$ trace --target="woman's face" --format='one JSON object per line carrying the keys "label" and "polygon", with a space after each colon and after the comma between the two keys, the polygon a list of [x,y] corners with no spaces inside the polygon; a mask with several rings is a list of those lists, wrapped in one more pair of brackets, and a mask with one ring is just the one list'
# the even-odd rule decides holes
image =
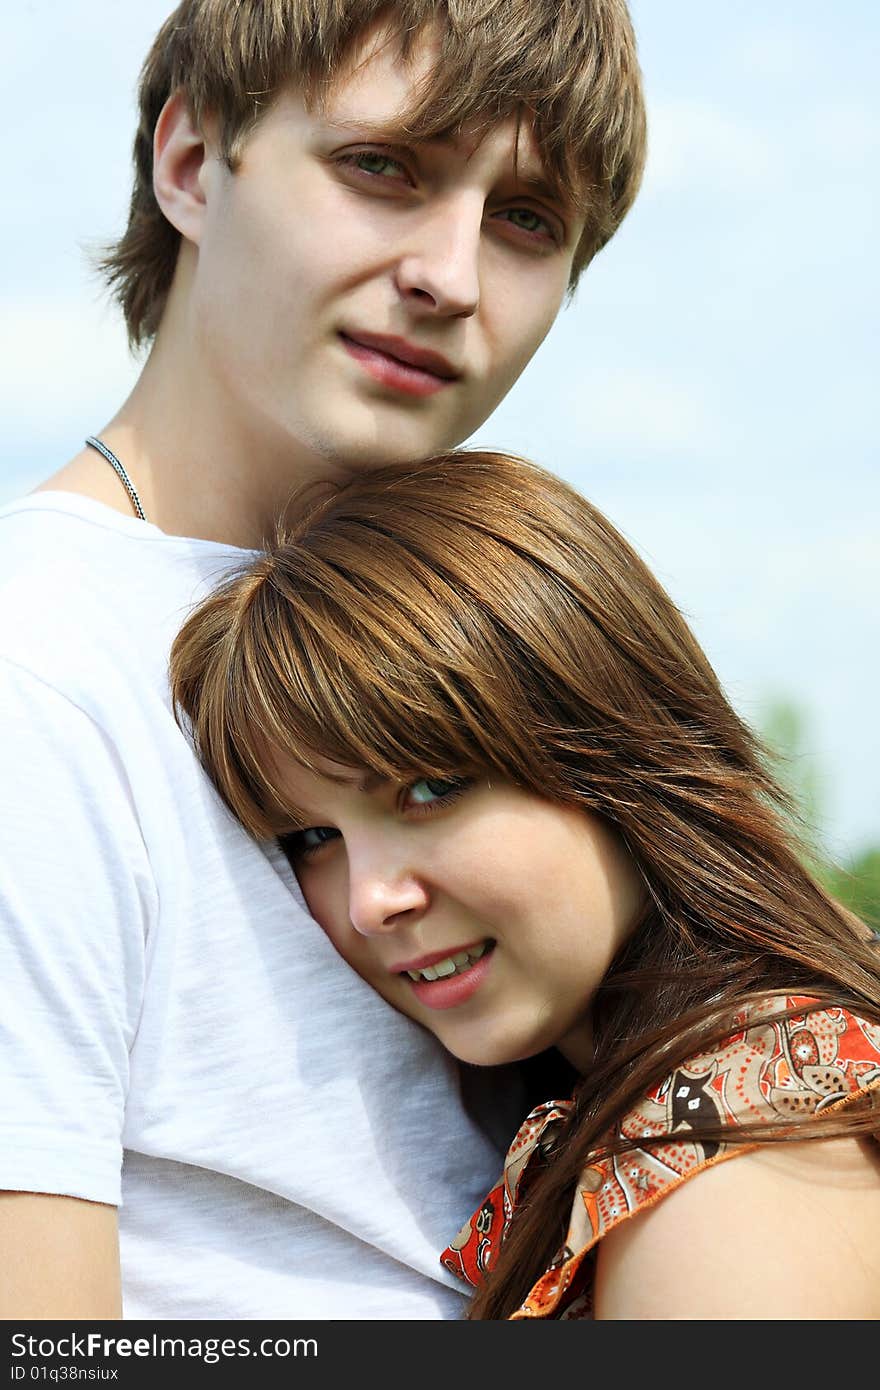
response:
{"label": "woman's face", "polygon": [[307,828],[288,838],[288,849],[309,908],[343,958],[393,1006],[431,1030],[454,1055],[471,1064],[490,1065],[519,1060],[555,1044],[578,1069],[586,1069],[591,1057],[590,1009],[593,993],[634,924],[643,902],[642,882],[618,834],[600,819],[496,781],[446,782],[422,777],[403,785],[325,762],[319,776],[290,761],[283,764],[285,794]]}

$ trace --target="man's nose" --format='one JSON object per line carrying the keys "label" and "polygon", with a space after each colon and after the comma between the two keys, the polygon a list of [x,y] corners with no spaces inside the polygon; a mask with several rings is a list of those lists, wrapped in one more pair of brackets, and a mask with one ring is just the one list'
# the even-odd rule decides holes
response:
{"label": "man's nose", "polygon": [[427,316],[468,317],[474,314],[480,302],[480,259],[483,217],[482,197],[462,192],[427,206],[398,265],[397,274],[398,289],[410,306],[422,310]]}
{"label": "man's nose", "polygon": [[429,906],[429,895],[425,884],[412,867],[389,851],[388,846],[384,848],[348,851],[349,891],[349,918],[355,930],[366,936],[391,932],[405,920],[415,920]]}

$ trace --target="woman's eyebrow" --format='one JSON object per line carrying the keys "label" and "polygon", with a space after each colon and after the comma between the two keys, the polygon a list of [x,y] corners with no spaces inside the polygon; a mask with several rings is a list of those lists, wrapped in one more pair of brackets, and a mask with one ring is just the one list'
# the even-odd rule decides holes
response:
{"label": "woman's eyebrow", "polygon": [[344,787],[354,787],[359,793],[370,794],[390,781],[389,777],[370,769],[355,777],[348,777],[344,775],[334,775],[328,779]]}
{"label": "woman's eyebrow", "polygon": [[332,773],[322,768],[320,775],[337,785],[349,788],[353,787],[359,792],[368,794],[388,783],[391,779],[385,775],[369,768],[362,773],[351,776],[344,773]]}
{"label": "woman's eyebrow", "polygon": [[358,784],[359,790],[364,793],[368,794],[387,784],[391,780],[386,776],[374,771],[368,771],[361,778]]}
{"label": "woman's eyebrow", "polygon": [[[276,833],[279,838],[295,834],[306,828],[322,823],[321,814],[293,804],[285,799],[283,801],[283,828],[279,828]],[[351,777],[341,774],[332,774],[323,769],[321,775],[334,784],[348,788],[353,788],[360,793],[369,794],[388,783],[391,779],[384,775],[369,769],[362,774]]]}

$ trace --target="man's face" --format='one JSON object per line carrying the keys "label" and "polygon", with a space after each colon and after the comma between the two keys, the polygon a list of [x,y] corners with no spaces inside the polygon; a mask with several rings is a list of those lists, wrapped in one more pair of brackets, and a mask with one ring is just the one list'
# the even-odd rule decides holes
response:
{"label": "man's face", "polygon": [[582,220],[546,188],[534,138],[524,124],[517,140],[515,119],[491,128],[484,137],[394,144],[380,128],[409,107],[412,89],[431,58],[430,38],[425,37],[406,66],[393,45],[374,46],[354,71],[336,84],[324,107],[310,112],[296,93],[282,93],[250,138],[234,174],[217,157],[206,160],[201,177],[207,202],[199,239],[192,298],[198,355],[237,426],[285,448],[290,442],[342,467],[426,456],[468,438],[504,397],[548,332],[564,297]]}

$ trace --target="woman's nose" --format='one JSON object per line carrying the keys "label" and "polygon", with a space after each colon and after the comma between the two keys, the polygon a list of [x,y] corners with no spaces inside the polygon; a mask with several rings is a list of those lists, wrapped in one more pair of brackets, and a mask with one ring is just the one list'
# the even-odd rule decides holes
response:
{"label": "woman's nose", "polygon": [[392,857],[386,854],[351,853],[349,848],[349,916],[354,929],[366,936],[393,931],[404,918],[424,912],[429,904],[429,895],[426,887],[412,867],[394,863]]}

